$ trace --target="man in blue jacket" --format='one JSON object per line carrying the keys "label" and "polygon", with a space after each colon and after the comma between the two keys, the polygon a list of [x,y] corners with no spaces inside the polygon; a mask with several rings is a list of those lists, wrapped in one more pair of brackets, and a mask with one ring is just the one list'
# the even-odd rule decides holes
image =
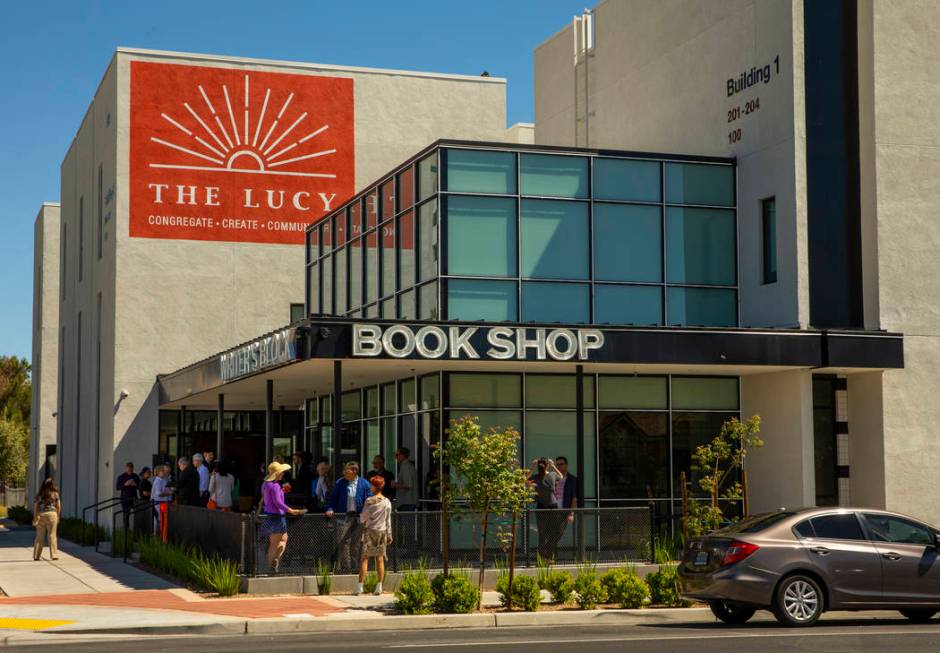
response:
{"label": "man in blue jacket", "polygon": [[367,499],[371,496],[370,483],[359,475],[359,465],[355,462],[349,462],[344,467],[343,478],[337,481],[330,495],[326,512],[327,517],[336,520],[337,554],[337,570],[352,570],[358,568],[361,533],[359,516]]}

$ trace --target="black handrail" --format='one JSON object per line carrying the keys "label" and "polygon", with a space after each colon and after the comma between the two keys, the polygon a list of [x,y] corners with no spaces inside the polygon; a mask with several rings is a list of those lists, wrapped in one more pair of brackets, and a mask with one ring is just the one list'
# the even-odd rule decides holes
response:
{"label": "black handrail", "polygon": [[[86,519],[86,514],[88,510],[97,508],[94,514],[94,542],[96,552],[98,547],[98,514],[103,510],[108,509],[114,506],[116,502],[120,503],[120,497],[111,497],[85,507],[82,510],[82,526],[81,545],[85,547]],[[105,506],[101,504],[109,504]]]}
{"label": "black handrail", "polygon": [[115,537],[117,532],[116,521],[118,515],[126,515],[123,537],[123,560],[126,564],[128,556],[128,533],[131,529],[131,525],[135,519],[137,513],[146,511],[151,514],[150,525],[151,533],[153,526],[153,520],[152,516],[153,506],[148,500],[146,503],[142,502],[128,510],[124,509],[112,513],[112,527],[111,558],[115,557]]}

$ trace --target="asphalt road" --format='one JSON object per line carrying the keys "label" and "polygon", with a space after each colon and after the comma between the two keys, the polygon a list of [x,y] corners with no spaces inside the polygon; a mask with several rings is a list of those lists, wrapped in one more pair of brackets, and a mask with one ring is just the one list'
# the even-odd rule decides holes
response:
{"label": "asphalt road", "polygon": [[319,634],[294,634],[278,636],[190,637],[135,638],[129,641],[105,640],[11,647],[8,651],[52,651],[74,653],[147,653],[213,650],[228,653],[257,653],[261,651],[344,651],[397,653],[403,651],[461,653],[497,653],[527,650],[563,650],[567,653],[608,653],[628,651],[632,653],[728,652],[769,653],[798,651],[827,652],[933,652],[940,649],[940,621],[915,626],[904,619],[856,619],[823,621],[814,628],[797,630],[781,628],[772,622],[763,620],[741,627],[732,628],[711,623],[686,623],[671,625],[582,627],[459,629],[389,632],[338,633],[332,637]]}

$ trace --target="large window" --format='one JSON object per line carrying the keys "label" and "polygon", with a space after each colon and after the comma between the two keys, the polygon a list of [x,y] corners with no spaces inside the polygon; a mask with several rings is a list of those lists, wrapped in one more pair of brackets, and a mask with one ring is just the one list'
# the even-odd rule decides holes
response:
{"label": "large window", "polygon": [[522,322],[554,323],[588,323],[590,319],[590,288],[589,284],[571,283],[522,282]]}
{"label": "large window", "polygon": [[588,173],[588,158],[584,157],[532,154],[522,154],[520,164],[521,194],[531,196],[578,198],[587,198],[589,194]]}
{"label": "large window", "polygon": [[605,158],[595,158],[594,163],[594,198],[600,200],[611,200],[657,202],[661,201],[660,161],[645,161]]}
{"label": "large window", "polygon": [[517,283],[513,281],[450,279],[447,284],[448,319],[460,321],[488,321],[492,322],[517,320]]}
{"label": "large window", "polygon": [[587,203],[544,200],[523,200],[521,210],[521,273],[523,277],[551,279],[589,279],[588,208]]}
{"label": "large window", "polygon": [[777,282],[777,257],[776,250],[777,246],[776,229],[776,213],[775,198],[771,197],[761,201],[762,282],[764,284]]}
{"label": "large window", "polygon": [[692,204],[714,206],[733,206],[735,202],[734,169],[728,166],[704,164],[665,163],[665,180],[666,202],[673,204]]}
{"label": "large window", "polygon": [[671,283],[713,285],[734,285],[736,270],[736,250],[735,217],[733,211],[683,208],[666,208],[666,233],[667,281]]}
{"label": "large window", "polygon": [[447,272],[451,275],[482,276],[499,276],[504,277],[516,275],[516,201],[512,199],[456,196],[448,196],[447,201],[446,227],[448,247]]}
{"label": "large window", "polygon": [[596,280],[613,281],[658,282],[662,281],[662,215],[660,206],[631,205],[598,203],[594,208],[594,227],[593,238]]}
{"label": "large window", "polygon": [[446,149],[444,153],[446,175],[443,189],[450,192],[463,192],[493,194],[516,194],[516,154],[509,152],[472,150],[458,149]]}

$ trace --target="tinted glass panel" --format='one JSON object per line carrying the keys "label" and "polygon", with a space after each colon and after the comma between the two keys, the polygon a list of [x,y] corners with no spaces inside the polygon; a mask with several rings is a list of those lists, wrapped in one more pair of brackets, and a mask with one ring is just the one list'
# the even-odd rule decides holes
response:
{"label": "tinted glass panel", "polygon": [[416,318],[415,293],[413,289],[401,293],[399,297],[399,318],[405,320],[411,320]]}
{"label": "tinted glass panel", "polygon": [[680,325],[703,326],[737,326],[737,304],[736,291],[728,289],[688,288],[669,287],[667,291],[668,324],[672,326]]}
{"label": "tinted glass panel", "polygon": [[397,301],[395,297],[391,297],[391,298],[384,300],[380,303],[381,307],[381,318],[392,319],[397,318]]}
{"label": "tinted glass panel", "polygon": [[812,525],[811,520],[808,519],[801,522],[794,527],[794,530],[800,538],[811,538],[815,537],[815,532]]}
{"label": "tinted glass panel", "polygon": [[378,285],[379,281],[378,274],[378,258],[379,254],[378,241],[378,231],[371,231],[366,237],[366,270],[365,274],[366,292],[366,301],[371,302],[378,298]]}
{"label": "tinted glass panel", "polygon": [[[510,427],[521,433],[522,429],[522,413],[519,411],[507,411],[479,410],[474,412],[456,411],[450,411],[448,414],[448,419],[458,419],[464,416],[469,416],[477,418],[481,429],[484,433],[492,428],[503,429]],[[520,447],[520,464],[521,462],[522,452]]]}
{"label": "tinted glass panel", "polygon": [[397,196],[398,202],[398,212],[411,207],[414,202],[414,169],[410,167],[398,174],[397,180],[398,186]]}
{"label": "tinted glass panel", "polygon": [[666,208],[666,225],[667,243],[666,247],[667,281],[673,283],[716,285],[735,285],[736,261],[735,217],[733,211],[705,209],[670,208]]}
{"label": "tinted glass panel", "polygon": [[719,533],[755,533],[763,531],[781,521],[791,517],[796,513],[785,511],[780,511],[772,513],[761,514],[720,529]]}
{"label": "tinted glass panel", "polygon": [[420,410],[436,409],[440,407],[439,377],[437,374],[426,376],[420,378],[420,390],[421,394],[420,399]]}
{"label": "tinted glass panel", "polygon": [[762,284],[773,283],[777,281],[776,232],[776,215],[775,198],[768,198],[761,201],[762,223]]}
{"label": "tinted glass panel", "polygon": [[521,194],[550,197],[561,197],[584,198],[588,197],[588,159],[581,157],[550,155],[522,154],[520,160]]}
{"label": "tinted glass panel", "polygon": [[415,250],[414,227],[414,211],[409,211],[396,218],[398,234],[399,264],[399,289],[411,288],[415,283]]}
{"label": "tinted glass panel", "polygon": [[734,206],[734,168],[730,166],[695,164],[665,163],[665,187],[667,203],[698,204],[717,206]]}
{"label": "tinted glass panel", "polygon": [[395,212],[395,187],[394,180],[389,180],[380,186],[379,192],[380,194],[380,219],[386,220],[393,216]]}
{"label": "tinted glass panel", "polygon": [[516,154],[507,152],[455,149],[443,150],[446,174],[444,189],[448,191],[499,194],[516,194]]}
{"label": "tinted glass panel", "polygon": [[844,513],[840,514],[827,515],[811,519],[817,538],[824,539],[863,540],[866,539],[854,513]]}
{"label": "tinted glass panel", "polygon": [[347,231],[346,226],[346,212],[341,212],[332,219],[334,237],[334,246],[338,247],[345,244]]}
{"label": "tinted glass panel", "polygon": [[359,236],[363,231],[361,219],[362,218],[361,211],[361,202],[355,202],[349,207],[350,239]]}
{"label": "tinted glass panel", "polygon": [[576,377],[572,375],[526,375],[526,408],[576,408]]}
{"label": "tinted glass panel", "polygon": [[447,200],[447,273],[454,275],[504,276],[514,276],[516,272],[516,201],[512,199],[450,196]]}
{"label": "tinted glass panel", "polygon": [[438,319],[439,315],[438,306],[437,285],[436,281],[420,286],[418,290],[418,319],[425,320],[431,320]]}
{"label": "tinted glass panel", "polygon": [[661,286],[621,286],[597,284],[595,288],[595,324],[644,325],[662,325],[663,295]]}
{"label": "tinted glass panel", "polygon": [[418,196],[417,201],[423,200],[437,192],[437,153],[435,152],[418,163],[417,170],[418,168],[417,190]]}
{"label": "tinted glass panel", "polygon": [[623,205],[598,203],[594,205],[594,229],[593,233],[595,265],[595,276],[596,280],[662,282],[662,232],[661,209],[656,206]]}
{"label": "tinted glass panel", "polygon": [[585,279],[589,278],[588,215],[588,204],[578,202],[563,202],[547,200],[523,200],[521,207],[521,274],[525,277],[556,279]]}
{"label": "tinted glass panel", "polygon": [[378,191],[373,191],[366,196],[364,200],[366,209],[366,218],[367,228],[375,227],[378,223]]}
{"label": "tinted glass panel", "polygon": [[424,281],[436,277],[438,272],[438,262],[437,249],[438,245],[437,228],[437,202],[433,200],[420,206],[418,212],[418,281]]}
{"label": "tinted glass panel", "polygon": [[515,281],[501,281],[452,279],[447,282],[447,316],[449,320],[484,321],[517,321],[517,285]]}
{"label": "tinted glass panel", "polygon": [[309,298],[309,303],[308,312],[312,314],[320,313],[320,290],[319,265],[315,263],[308,270]]}
{"label": "tinted glass panel", "polygon": [[380,225],[380,229],[382,244],[381,252],[382,282],[381,287],[383,296],[393,294],[396,289],[396,261],[395,238],[394,222],[387,222]]}
{"label": "tinted glass panel", "polygon": [[336,251],[334,255],[335,263],[335,294],[334,298],[335,306],[335,314],[340,315],[344,314],[347,309],[346,296],[347,298],[347,282],[348,276],[346,262],[346,249],[344,248]]}
{"label": "tinted glass panel", "polygon": [[579,323],[586,323],[590,322],[589,307],[589,286],[585,284],[524,282],[522,286],[522,322],[563,323],[572,324]]}
{"label": "tinted glass panel", "polygon": [[876,541],[922,545],[934,545],[937,539],[931,530],[920,524],[909,520],[894,516],[875,513],[865,513],[864,515],[872,534],[872,538]]}
{"label": "tinted glass panel", "polygon": [[342,416],[343,421],[359,419],[361,415],[360,400],[360,393],[358,389],[353,391],[343,393],[341,398]]}
{"label": "tinted glass panel", "polygon": [[394,383],[388,383],[381,386],[382,408],[382,415],[388,415],[395,414],[397,405],[396,400],[396,391]]}
{"label": "tinted glass panel", "polygon": [[655,498],[668,497],[669,475],[668,416],[663,413],[621,412],[598,412],[598,458],[600,466],[599,487],[601,498],[644,498],[650,495]]}
{"label": "tinted glass panel", "polygon": [[598,158],[594,159],[594,199],[601,199],[659,202],[661,197],[660,163],[655,161],[644,161]]}
{"label": "tinted glass panel", "polygon": [[708,378],[672,377],[672,400],[674,409],[736,410],[739,406],[738,378]]}
{"label": "tinted glass panel", "polygon": [[399,383],[399,412],[414,412],[416,409],[416,384],[414,379],[409,379]]}
{"label": "tinted glass panel", "polygon": [[349,309],[355,309],[361,305],[362,291],[362,243],[361,239],[356,239],[347,247],[349,258]]}
{"label": "tinted glass panel", "polygon": [[513,374],[448,374],[451,406],[471,408],[472,407],[516,407],[521,406],[521,376]]}
{"label": "tinted glass panel", "polygon": [[[577,442],[577,413],[572,411],[565,412],[555,411],[527,411],[525,417],[525,439],[523,460],[529,462],[537,457],[556,458],[563,455],[567,460],[569,473],[578,475]],[[585,464],[585,478],[579,480],[582,487],[594,488],[594,464],[591,458],[591,465]],[[593,438],[586,432],[585,454],[588,458],[588,450]]]}
{"label": "tinted glass panel", "polygon": [[379,391],[377,387],[370,387],[365,390],[366,402],[366,417],[376,417],[379,413]]}
{"label": "tinted glass panel", "polygon": [[332,301],[333,289],[332,262],[332,256],[327,256],[320,261],[321,274],[321,313],[326,314],[333,314],[333,305]]}
{"label": "tinted glass panel", "polygon": [[598,377],[598,401],[599,408],[667,409],[667,377],[613,376],[603,375]]}
{"label": "tinted glass panel", "polygon": [[681,491],[679,485],[681,472],[685,472],[691,488],[696,489],[700,487],[699,481],[703,472],[692,469],[692,454],[698,446],[710,443],[719,432],[723,423],[732,417],[739,417],[738,413],[712,413],[672,412],[673,446],[673,477],[675,485],[675,495],[679,495]]}

